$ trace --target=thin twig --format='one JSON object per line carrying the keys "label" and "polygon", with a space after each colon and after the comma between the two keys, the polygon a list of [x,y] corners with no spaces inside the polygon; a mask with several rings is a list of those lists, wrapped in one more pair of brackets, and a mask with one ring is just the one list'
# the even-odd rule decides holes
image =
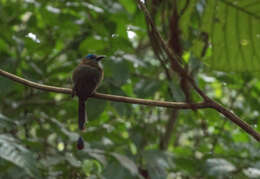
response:
{"label": "thin twig", "polygon": [[[241,12],[242,12],[249,16],[254,17],[254,18],[259,20],[260,18],[260,16],[256,13],[255,13],[252,11],[248,11],[248,9],[242,7],[244,6],[240,5],[241,6],[238,5],[234,2],[230,2],[226,0],[221,0],[220,2],[224,3],[229,6],[240,11]],[[258,1],[257,3],[259,3]]]}
{"label": "thin twig", "polygon": [[161,138],[160,141],[160,149],[162,150],[166,150],[168,148],[170,140],[171,139],[173,130],[176,122],[178,118],[178,110],[173,110],[175,109],[171,110],[171,113],[170,118],[167,122],[166,126],[164,127],[166,128],[165,132]]}

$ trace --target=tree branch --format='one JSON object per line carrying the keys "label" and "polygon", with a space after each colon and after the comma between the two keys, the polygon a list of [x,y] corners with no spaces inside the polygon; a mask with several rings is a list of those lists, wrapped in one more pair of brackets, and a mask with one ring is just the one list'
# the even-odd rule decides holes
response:
{"label": "tree branch", "polygon": [[188,80],[192,86],[200,96],[204,99],[205,103],[210,105],[210,107],[214,109],[223,114],[226,118],[230,120],[234,123],[239,126],[258,141],[260,141],[260,134],[257,132],[250,126],[245,122],[240,119],[240,118],[230,111],[213,100],[208,97],[197,85],[193,78],[185,72],[185,71],[180,62],[182,61],[180,56],[179,56],[172,51],[170,49],[165,42],[158,31],[154,23],[148,10],[145,6],[146,5],[141,2],[141,0],[136,0],[138,4],[144,13],[144,14],[152,29],[152,31],[157,38],[158,44],[160,44],[169,58],[172,60],[175,70],[181,76],[185,76]]}
{"label": "tree branch", "polygon": [[[190,103],[192,104],[187,103],[177,102],[159,101],[151,100],[136,98],[128,97],[113,95],[98,93],[94,93],[91,97],[99,99],[103,99],[113,101],[128,103],[135,104],[141,104],[151,106],[165,107],[169,108],[180,109],[191,109],[195,108],[196,109],[205,108],[209,108],[209,104],[205,102],[197,103]],[[68,88],[63,88],[45,85],[33,82],[17,76],[0,69],[0,75],[8,78],[19,83],[23,84],[23,85],[38,89],[45,91],[52,92],[68,94],[72,94],[72,90]]]}
{"label": "tree branch", "polygon": [[178,118],[178,110],[173,110],[175,109],[171,110],[171,113],[170,118],[167,122],[166,126],[164,127],[166,128],[165,132],[162,137],[161,136],[159,147],[160,145],[160,150],[166,150],[168,148],[170,140],[171,139],[173,130],[175,125]]}
{"label": "tree branch", "polygon": [[[237,116],[223,107],[219,104],[211,100],[212,101],[207,101],[199,103],[192,103],[172,102],[164,101],[148,100],[137,98],[128,97],[112,95],[99,93],[94,93],[91,97],[99,99],[103,99],[120,102],[135,104],[141,104],[151,106],[165,107],[169,108],[180,109],[193,109],[212,108],[218,111],[224,115],[226,117],[239,126],[258,141],[260,141],[260,134],[257,132],[250,126],[245,122],[243,121]],[[22,78],[12,74],[0,69],[0,75],[8,78],[12,80],[30,87],[46,91],[60,93],[68,94],[72,94],[72,90],[68,88],[62,88],[51,86],[39,84]]]}

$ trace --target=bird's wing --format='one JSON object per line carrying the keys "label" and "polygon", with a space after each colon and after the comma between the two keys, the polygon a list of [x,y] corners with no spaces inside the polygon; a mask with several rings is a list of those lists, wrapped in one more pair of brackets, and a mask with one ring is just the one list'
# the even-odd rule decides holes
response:
{"label": "bird's wing", "polygon": [[75,70],[73,74],[74,88],[76,95],[85,100],[92,94],[98,85],[102,76],[102,75],[101,71],[93,67],[85,65],[79,65]]}

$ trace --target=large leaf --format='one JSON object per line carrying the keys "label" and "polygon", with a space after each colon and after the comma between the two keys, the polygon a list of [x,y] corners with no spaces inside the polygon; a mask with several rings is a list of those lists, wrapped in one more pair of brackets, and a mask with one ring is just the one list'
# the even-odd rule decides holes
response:
{"label": "large leaf", "polygon": [[165,152],[157,150],[149,150],[144,152],[143,156],[147,165],[148,170],[150,178],[153,179],[163,179],[167,177],[167,170],[172,164],[170,160],[171,158],[171,156]]}
{"label": "large leaf", "polygon": [[11,128],[15,126],[13,125],[17,124],[12,120],[8,118],[2,114],[0,112],[0,128]]}
{"label": "large leaf", "polygon": [[117,179],[136,179],[136,177],[131,175],[129,171],[127,169],[123,168],[121,164],[116,162],[111,162],[104,170],[103,175],[104,177],[102,178],[108,179],[112,179],[110,178]]}
{"label": "large leaf", "polygon": [[225,159],[221,159],[214,158],[210,159],[207,159],[206,164],[206,170],[209,175],[214,176],[221,176],[226,175],[232,172],[236,169],[234,165],[226,160]]}
{"label": "large leaf", "polygon": [[0,135],[0,156],[1,158],[9,161],[22,168],[26,171],[26,173],[32,177],[36,177],[39,178],[39,171],[37,167],[37,162],[33,156],[34,156],[34,154],[23,146],[17,143],[19,142],[14,138],[8,135]]}
{"label": "large leaf", "polygon": [[260,71],[260,53],[258,49],[260,49],[260,1],[242,1],[224,0],[220,0],[216,1],[208,0],[205,11],[203,17],[203,25],[202,30],[208,33],[210,38],[210,41],[212,45],[212,54],[209,59],[208,63],[212,68],[220,70],[229,71]]}
{"label": "large leaf", "polygon": [[127,157],[123,155],[116,153],[111,153],[111,155],[117,159],[120,164],[128,170],[129,170],[129,171],[133,176],[137,176],[138,174],[138,169],[134,162]]}

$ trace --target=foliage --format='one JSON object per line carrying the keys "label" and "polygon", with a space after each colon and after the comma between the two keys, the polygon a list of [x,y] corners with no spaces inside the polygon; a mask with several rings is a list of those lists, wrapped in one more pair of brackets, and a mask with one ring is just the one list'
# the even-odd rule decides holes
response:
{"label": "foliage", "polygon": [[[68,95],[50,93],[26,87],[0,76],[0,178],[111,178],[120,179],[145,178],[148,174],[151,179],[178,178],[254,178],[260,177],[260,144],[239,128],[211,109],[174,111],[170,109],[120,103],[94,99],[90,99],[87,104],[88,121],[86,130],[83,135],[86,142],[84,151],[77,151],[76,142],[78,137],[77,122],[77,100]],[[0,0],[0,68],[35,82],[62,87],[71,87],[71,72],[82,57],[89,53],[103,54],[107,56],[103,63],[105,78],[98,91],[104,93],[150,99],[174,101],[185,101],[185,96],[179,84],[179,78],[175,75],[169,80],[149,40],[145,18],[135,1],[114,0],[80,1]],[[179,17],[180,38],[182,46],[181,55],[201,88],[208,96],[230,108],[244,120],[260,132],[259,110],[260,82],[250,73],[235,73],[229,71],[259,71],[259,21],[260,3],[256,1],[248,2],[239,0],[236,4],[229,0],[209,1],[203,0],[177,1]],[[171,29],[170,18],[176,1],[155,1],[147,1],[147,6],[163,38],[170,39]],[[173,125],[168,141],[165,133],[169,124]],[[199,96],[192,92],[192,101],[200,101]],[[212,71],[208,67],[229,72]],[[174,123],[169,123],[174,119]]]}

